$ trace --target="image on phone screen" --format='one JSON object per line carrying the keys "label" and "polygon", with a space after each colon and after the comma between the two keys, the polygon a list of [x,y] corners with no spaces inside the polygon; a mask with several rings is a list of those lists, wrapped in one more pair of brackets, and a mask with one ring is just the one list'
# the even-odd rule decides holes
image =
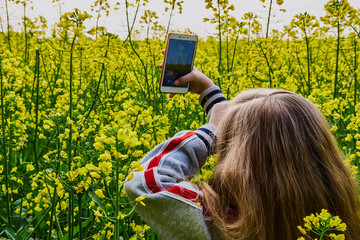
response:
{"label": "image on phone screen", "polygon": [[[190,72],[192,67],[192,63],[195,51],[196,43],[195,41],[187,41],[174,39],[170,39],[169,42],[167,52],[166,63],[164,71],[163,86],[175,87],[174,82],[177,79],[185,75]],[[187,88],[188,83],[176,87],[182,87]]]}

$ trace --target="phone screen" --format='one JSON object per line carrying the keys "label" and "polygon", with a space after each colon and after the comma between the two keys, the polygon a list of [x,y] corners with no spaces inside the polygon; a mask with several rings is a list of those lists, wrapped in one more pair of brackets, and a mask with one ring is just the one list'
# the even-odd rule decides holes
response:
{"label": "phone screen", "polygon": [[[194,56],[195,52],[196,42],[194,41],[190,41],[173,39],[169,39],[166,61],[164,72],[163,82],[162,86],[175,87],[174,81],[179,78],[191,72],[192,68],[192,63]],[[179,86],[175,86],[178,87],[183,87],[187,89],[188,83]]]}

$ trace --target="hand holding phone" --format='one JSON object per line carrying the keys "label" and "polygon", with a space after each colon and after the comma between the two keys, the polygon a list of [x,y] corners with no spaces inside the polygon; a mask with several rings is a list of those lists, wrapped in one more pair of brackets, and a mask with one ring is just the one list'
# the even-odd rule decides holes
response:
{"label": "hand holding phone", "polygon": [[177,93],[184,94],[188,92],[189,88],[189,82],[181,85],[175,85],[174,82],[178,79],[192,71],[193,67],[194,60],[198,37],[195,35],[183,34],[169,33],[167,41],[167,44],[164,58],[166,59],[162,68],[162,72],[160,84],[160,92],[167,93]]}
{"label": "hand holding phone", "polygon": [[209,78],[195,67],[193,67],[193,70],[188,74],[178,79],[173,83],[176,85],[182,85],[186,83],[191,83],[189,87],[189,91],[200,95],[204,91],[208,88],[215,86],[215,85],[210,78]]}

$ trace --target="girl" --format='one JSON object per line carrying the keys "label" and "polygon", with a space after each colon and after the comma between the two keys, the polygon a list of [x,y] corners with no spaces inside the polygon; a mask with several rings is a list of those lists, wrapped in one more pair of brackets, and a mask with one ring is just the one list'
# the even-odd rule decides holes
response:
{"label": "girl", "polygon": [[[228,102],[217,86],[202,73],[195,68],[191,73],[177,80],[176,85],[192,82],[190,91],[200,94],[200,102],[208,115],[209,123],[194,131],[182,131],[149,152],[142,160],[143,171],[134,173],[134,178],[125,183],[125,189],[131,201],[146,193],[145,206],[138,204],[135,209],[141,216],[162,239],[200,239],[256,239],[260,240],[295,239],[301,235],[296,227],[303,224],[303,218],[324,208],[334,215],[338,215],[347,225],[346,240],[360,239],[359,196],[356,183],[330,131],[326,121],[318,109],[309,101],[297,94],[285,90],[260,89],[245,91]],[[209,184],[201,182],[196,186],[189,181],[203,165],[209,155],[217,152],[217,164]]]}

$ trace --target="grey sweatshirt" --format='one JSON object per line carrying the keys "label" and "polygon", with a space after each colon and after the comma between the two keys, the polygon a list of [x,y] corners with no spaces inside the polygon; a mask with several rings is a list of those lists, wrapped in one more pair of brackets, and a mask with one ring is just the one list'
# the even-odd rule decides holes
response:
{"label": "grey sweatshirt", "polygon": [[[204,216],[203,208],[201,204],[202,200],[202,193],[189,181],[205,163],[207,158],[211,152],[215,142],[216,136],[216,129],[209,125],[205,125],[194,131],[182,131],[178,133],[172,138],[160,144],[150,151],[140,162],[144,169],[143,171],[133,172],[134,176],[131,180],[126,182],[124,187],[130,201],[134,201],[138,197],[145,194],[146,198],[143,201],[146,205],[136,204],[136,210],[145,222],[164,240],[195,240],[218,239],[210,229],[212,229],[211,220]],[[227,101],[218,87],[213,87],[206,90],[200,97],[199,101],[209,116],[212,107],[216,102]]]}

